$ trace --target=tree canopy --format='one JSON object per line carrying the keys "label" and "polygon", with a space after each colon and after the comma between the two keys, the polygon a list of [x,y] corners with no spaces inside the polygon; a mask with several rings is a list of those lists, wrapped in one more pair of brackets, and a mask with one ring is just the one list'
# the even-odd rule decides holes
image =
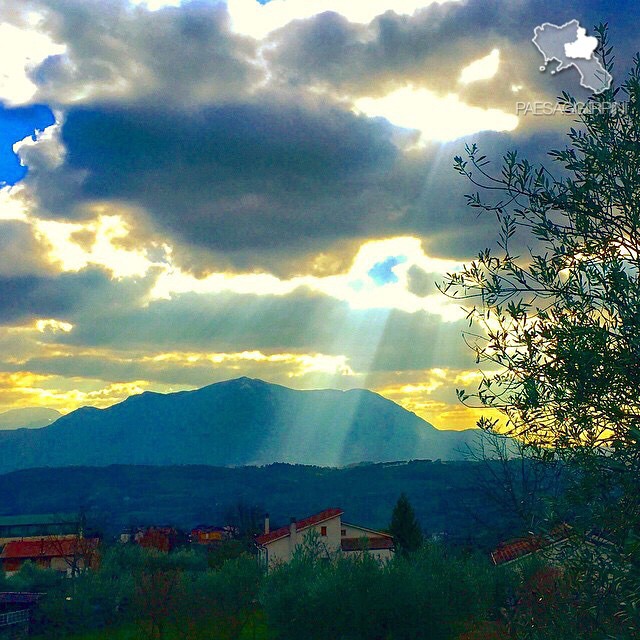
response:
{"label": "tree canopy", "polygon": [[[478,189],[466,197],[470,206],[497,219],[499,231],[496,250],[485,249],[460,272],[449,274],[441,289],[465,304],[471,329],[466,336],[482,369],[482,379],[476,392],[457,391],[462,402],[498,411],[502,418],[484,417],[478,425],[487,431],[503,433],[518,439],[527,455],[540,460],[561,460],[573,476],[568,492],[575,523],[586,532],[600,531],[613,545],[628,586],[626,606],[637,607],[640,597],[630,578],[629,567],[638,565],[640,525],[640,286],[640,57],[636,55],[632,68],[623,84],[591,97],[585,108],[565,92],[559,99],[566,110],[575,113],[576,126],[569,129],[567,147],[549,152],[549,165],[535,166],[516,152],[507,153],[497,174],[475,144],[466,147],[466,156],[455,158],[455,168]],[[596,28],[601,41],[598,53],[609,73],[614,69],[605,24]]]}
{"label": "tree canopy", "polygon": [[400,552],[405,553],[413,552],[421,547],[423,540],[423,535],[419,524],[416,518],[415,513],[406,495],[402,492],[393,510],[390,528],[390,532],[393,536],[396,546]]}

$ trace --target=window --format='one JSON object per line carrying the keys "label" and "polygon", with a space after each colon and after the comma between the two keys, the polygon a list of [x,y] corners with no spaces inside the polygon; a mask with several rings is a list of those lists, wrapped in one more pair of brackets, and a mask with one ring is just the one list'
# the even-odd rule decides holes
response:
{"label": "window", "polygon": [[341,536],[346,536],[346,529],[341,529]]}
{"label": "window", "polygon": [[327,527],[325,526],[321,526],[321,536],[327,536]]}

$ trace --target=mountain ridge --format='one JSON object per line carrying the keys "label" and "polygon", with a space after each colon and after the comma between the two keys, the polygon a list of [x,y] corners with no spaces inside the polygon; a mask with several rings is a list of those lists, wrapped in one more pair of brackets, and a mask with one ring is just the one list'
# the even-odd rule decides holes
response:
{"label": "mountain ridge", "polygon": [[56,410],[44,407],[25,407],[13,409],[0,413],[0,430],[12,430],[24,428],[40,428],[51,424],[57,419],[63,415]]}
{"label": "mountain ridge", "polygon": [[374,392],[363,389],[336,390],[332,389],[297,390],[256,379],[242,377],[212,384],[195,390],[169,393],[146,392],[132,396],[108,408],[83,407],[59,418],[50,425],[36,431],[0,432],[0,473],[27,468],[87,465],[102,466],[113,464],[202,464],[218,466],[235,466],[269,464],[277,462],[323,466],[344,466],[356,463],[416,459],[458,460],[463,458],[461,449],[468,445],[477,430],[457,431],[439,430],[415,414]]}

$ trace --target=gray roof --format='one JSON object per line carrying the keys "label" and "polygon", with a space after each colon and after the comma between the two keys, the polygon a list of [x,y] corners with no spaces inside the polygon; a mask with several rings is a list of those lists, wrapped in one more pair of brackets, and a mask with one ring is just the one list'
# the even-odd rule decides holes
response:
{"label": "gray roof", "polygon": [[78,523],[80,519],[78,514],[68,513],[56,513],[52,514],[39,514],[17,515],[6,515],[0,516],[0,526],[13,526],[36,525],[59,524],[73,524]]}

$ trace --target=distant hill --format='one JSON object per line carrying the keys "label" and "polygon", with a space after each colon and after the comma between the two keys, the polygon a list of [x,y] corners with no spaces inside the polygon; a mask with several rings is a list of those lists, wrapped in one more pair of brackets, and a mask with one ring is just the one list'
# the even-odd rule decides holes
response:
{"label": "distant hill", "polygon": [[273,526],[287,524],[291,516],[300,518],[331,506],[343,507],[345,521],[375,528],[386,528],[389,524],[393,507],[401,492],[407,493],[426,534],[446,534],[451,541],[491,547],[500,540],[519,535],[523,526],[511,513],[509,495],[500,500],[500,486],[494,486],[491,495],[481,489],[489,471],[484,464],[471,462],[416,462],[363,465],[340,469],[278,464],[261,467],[226,468],[199,466],[135,466],[85,467],[23,470],[0,476],[0,515],[35,513],[66,513],[85,509],[89,523],[113,536],[129,525],[170,524],[188,529],[199,523],[223,525],[229,522],[229,513],[242,504],[247,510],[255,506],[258,514],[269,511]]}
{"label": "distant hill", "polygon": [[60,412],[53,409],[38,407],[28,407],[9,410],[0,414],[0,430],[26,428],[39,428],[51,424],[61,416]]}
{"label": "distant hill", "polygon": [[324,466],[343,466],[356,463],[417,459],[461,460],[466,446],[475,440],[477,431],[441,431],[393,402],[367,390],[322,390],[300,391],[250,378],[239,378],[195,390],[168,394],[145,392],[106,409],[86,407],[67,414],[43,429],[0,432],[0,473],[25,468],[70,466],[74,465],[101,466],[114,464],[147,465],[201,464],[219,466],[261,465],[279,462]]}

